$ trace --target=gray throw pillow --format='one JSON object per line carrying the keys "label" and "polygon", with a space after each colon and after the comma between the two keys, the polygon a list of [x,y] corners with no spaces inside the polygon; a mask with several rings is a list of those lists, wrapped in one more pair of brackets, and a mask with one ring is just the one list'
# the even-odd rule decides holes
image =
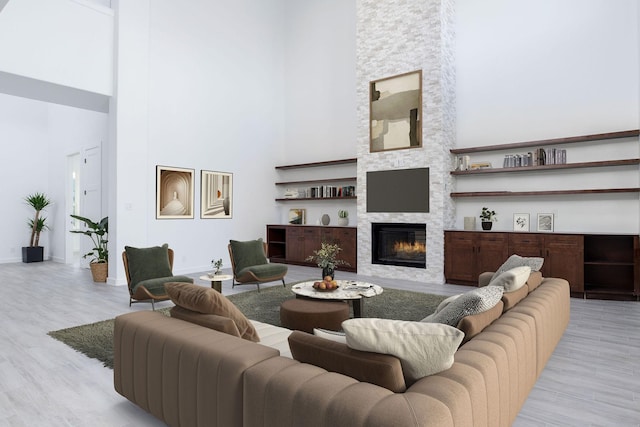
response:
{"label": "gray throw pillow", "polygon": [[423,322],[434,323],[441,323],[455,327],[463,317],[478,314],[493,308],[501,299],[504,291],[503,287],[495,286],[487,286],[466,292],[451,302],[441,310],[428,318],[422,320]]}
{"label": "gray throw pillow", "polygon": [[531,271],[540,271],[543,265],[544,258],[538,257],[522,257],[516,254],[513,254],[498,268],[490,280],[492,281],[497,278],[500,274],[517,267],[523,266],[527,266],[531,268]]}

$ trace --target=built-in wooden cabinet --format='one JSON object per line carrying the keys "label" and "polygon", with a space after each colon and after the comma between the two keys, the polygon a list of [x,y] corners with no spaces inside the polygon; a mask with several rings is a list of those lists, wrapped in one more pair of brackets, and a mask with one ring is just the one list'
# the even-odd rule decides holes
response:
{"label": "built-in wooden cabinet", "polygon": [[479,274],[485,271],[494,271],[512,254],[529,257],[544,257],[542,272],[544,277],[557,277],[566,279],[570,284],[572,296],[591,298],[614,299],[640,299],[640,250],[639,235],[582,234],[494,232],[458,231],[445,231],[445,276],[447,283],[471,285],[477,285]]}
{"label": "built-in wooden cabinet", "polygon": [[340,266],[338,269],[357,272],[357,229],[353,227],[342,227],[295,225],[267,225],[268,258],[273,262],[301,265],[315,266],[315,264],[306,260],[316,250],[320,248],[322,242],[337,243],[342,249],[340,258],[349,263],[349,266]]}

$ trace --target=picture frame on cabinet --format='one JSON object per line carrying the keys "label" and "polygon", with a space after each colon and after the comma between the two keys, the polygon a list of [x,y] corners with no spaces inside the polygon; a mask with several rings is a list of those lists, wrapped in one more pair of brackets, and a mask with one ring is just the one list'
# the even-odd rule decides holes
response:
{"label": "picture frame on cabinet", "polygon": [[370,152],[376,152],[412,148],[418,148],[422,146],[422,69],[376,80],[370,82]]}
{"label": "picture frame on cabinet", "polygon": [[194,180],[195,170],[185,168],[162,166],[156,165],[156,219],[194,219]]}
{"label": "picture frame on cabinet", "polygon": [[537,232],[554,232],[554,213],[537,213]]}
{"label": "picture frame on cabinet", "polygon": [[221,172],[202,170],[201,173],[201,219],[215,218],[228,219],[232,218],[233,192],[233,174],[225,172]]}
{"label": "picture frame on cabinet", "polygon": [[521,231],[526,232],[530,231],[530,213],[514,213],[513,216],[513,231]]}
{"label": "picture frame on cabinet", "polygon": [[304,209],[297,208],[293,208],[289,210],[289,215],[288,220],[289,224],[296,225],[304,225],[306,222],[306,210]]}

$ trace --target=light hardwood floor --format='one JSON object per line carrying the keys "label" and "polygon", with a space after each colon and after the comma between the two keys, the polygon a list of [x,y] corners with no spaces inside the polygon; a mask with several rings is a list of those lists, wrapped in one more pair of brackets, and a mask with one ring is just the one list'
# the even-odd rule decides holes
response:
{"label": "light hardwood floor", "polygon": [[[48,331],[104,320],[126,312],[151,309],[149,304],[134,304],[130,309],[126,288],[92,283],[89,271],[51,262],[33,264],[0,264],[0,285],[3,297],[0,315],[0,426],[157,426],[165,425],[114,392],[112,370],[47,336]],[[514,426],[640,426],[640,303],[572,299],[572,313],[569,327],[519,415]],[[338,271],[340,278],[358,278],[390,287],[447,295],[458,293],[470,288],[451,285],[431,285],[414,282],[374,278]],[[290,266],[287,283],[315,277],[318,269]],[[230,282],[225,282],[222,290],[226,294],[251,290],[255,286],[241,286],[231,290]],[[197,279],[203,272],[190,274],[204,287],[208,284]],[[171,302],[162,302],[160,306],[170,306]]]}

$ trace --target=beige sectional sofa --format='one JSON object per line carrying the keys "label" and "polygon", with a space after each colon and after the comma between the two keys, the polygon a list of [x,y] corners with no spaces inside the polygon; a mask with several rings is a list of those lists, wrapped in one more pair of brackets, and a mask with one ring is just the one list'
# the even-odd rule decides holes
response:
{"label": "beige sectional sofa", "polygon": [[[518,297],[513,293],[505,294],[499,309],[505,311],[486,328],[479,330],[471,318],[465,320],[477,329],[468,331],[471,336],[455,353],[455,362],[448,370],[419,379],[400,392],[283,356],[273,347],[246,340],[192,323],[149,311],[125,314],[116,318],[114,340],[114,382],[117,392],[172,426],[279,426],[355,427],[360,426],[510,426],[513,422],[567,326],[569,319],[569,285],[564,279],[544,278],[533,273]],[[391,375],[402,375],[390,355],[379,361]],[[290,335],[293,343],[308,340],[317,344],[321,338],[296,332]],[[327,348],[338,345],[326,340]]]}

